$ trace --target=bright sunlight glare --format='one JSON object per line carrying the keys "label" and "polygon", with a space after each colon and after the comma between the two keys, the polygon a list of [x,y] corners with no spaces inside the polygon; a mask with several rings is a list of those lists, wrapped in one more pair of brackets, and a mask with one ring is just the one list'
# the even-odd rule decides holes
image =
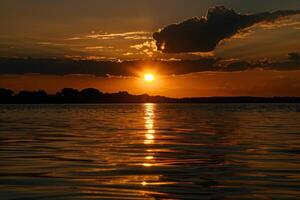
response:
{"label": "bright sunlight glare", "polygon": [[149,74],[145,74],[144,76],[144,80],[148,82],[151,82],[155,80],[155,78],[153,74],[147,73]]}

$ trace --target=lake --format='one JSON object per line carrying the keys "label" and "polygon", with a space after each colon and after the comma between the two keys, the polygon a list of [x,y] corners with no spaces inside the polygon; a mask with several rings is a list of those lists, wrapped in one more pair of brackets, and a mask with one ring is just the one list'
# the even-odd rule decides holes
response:
{"label": "lake", "polygon": [[268,200],[273,199],[295,199],[300,197],[300,104],[107,104],[103,105],[0,105],[0,199],[26,200],[45,199],[152,199],[238,199]]}

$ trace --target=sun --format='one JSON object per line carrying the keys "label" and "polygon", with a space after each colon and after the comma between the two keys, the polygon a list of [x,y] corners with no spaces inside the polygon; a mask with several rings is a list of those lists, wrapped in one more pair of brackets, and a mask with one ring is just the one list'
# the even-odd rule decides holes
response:
{"label": "sun", "polygon": [[155,76],[152,74],[148,73],[144,75],[144,80],[147,82],[151,82],[155,80]]}

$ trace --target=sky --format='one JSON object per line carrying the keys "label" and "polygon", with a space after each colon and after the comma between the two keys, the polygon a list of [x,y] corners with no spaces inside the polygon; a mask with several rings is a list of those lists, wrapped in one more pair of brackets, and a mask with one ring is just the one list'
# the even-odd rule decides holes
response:
{"label": "sky", "polygon": [[[127,91],[134,94],[144,93],[174,97],[215,96],[300,96],[300,11],[300,1],[295,0],[160,0],[27,0],[0,0],[0,87],[10,88],[17,91],[43,89],[52,94],[65,87],[83,88],[92,87],[105,92]],[[148,83],[140,78],[146,73],[154,73],[155,81]],[[36,60],[48,58],[48,61]]]}

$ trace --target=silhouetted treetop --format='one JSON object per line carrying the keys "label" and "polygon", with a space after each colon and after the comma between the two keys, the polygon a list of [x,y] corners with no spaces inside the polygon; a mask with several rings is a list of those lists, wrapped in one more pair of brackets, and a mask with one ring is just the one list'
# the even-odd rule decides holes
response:
{"label": "silhouetted treetop", "polygon": [[86,97],[97,97],[103,95],[103,93],[96,89],[92,88],[86,88],[88,89],[84,89],[80,92],[81,94],[81,96]]}
{"label": "silhouetted treetop", "polygon": [[0,104],[67,104],[110,103],[300,103],[300,97],[211,97],[189,98],[185,98],[179,99],[160,96],[151,96],[147,94],[139,95],[132,95],[125,91],[121,91],[116,93],[103,93],[96,89],[92,88],[87,88],[80,91],[76,89],[70,88],[65,88],[56,94],[47,94],[44,90],[32,91],[21,91],[16,94],[10,89],[0,88]]}
{"label": "silhouetted treetop", "polygon": [[0,88],[0,98],[9,97],[11,97],[14,93],[12,90],[3,88]]}
{"label": "silhouetted treetop", "polygon": [[60,96],[67,97],[71,97],[71,98],[79,96],[80,92],[76,89],[70,88],[66,88],[62,89],[60,93],[62,95]]}

